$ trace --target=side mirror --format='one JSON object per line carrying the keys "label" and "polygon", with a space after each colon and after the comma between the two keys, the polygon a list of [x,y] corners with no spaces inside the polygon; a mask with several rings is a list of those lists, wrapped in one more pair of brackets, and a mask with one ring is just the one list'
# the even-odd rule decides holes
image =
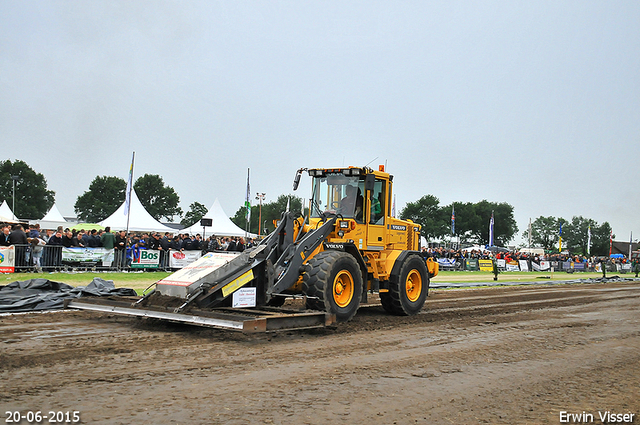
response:
{"label": "side mirror", "polygon": [[296,173],[294,180],[293,186],[293,190],[296,191],[299,185],[300,180],[303,169],[299,169]]}
{"label": "side mirror", "polygon": [[366,191],[370,191],[374,189],[375,179],[375,175],[373,174],[367,174],[365,178],[365,189]]}

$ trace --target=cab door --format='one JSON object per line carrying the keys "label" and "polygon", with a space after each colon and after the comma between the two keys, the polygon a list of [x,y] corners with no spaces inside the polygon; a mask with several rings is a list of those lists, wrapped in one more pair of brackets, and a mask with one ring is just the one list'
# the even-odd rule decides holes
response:
{"label": "cab door", "polygon": [[365,218],[367,225],[367,244],[369,250],[383,250],[385,246],[385,222],[387,214],[387,181],[382,179],[375,179],[372,189],[366,190],[365,209]]}

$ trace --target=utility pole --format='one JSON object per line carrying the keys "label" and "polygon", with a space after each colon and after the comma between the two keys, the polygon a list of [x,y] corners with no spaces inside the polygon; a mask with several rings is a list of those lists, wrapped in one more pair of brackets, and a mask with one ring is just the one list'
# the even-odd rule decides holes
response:
{"label": "utility pole", "polygon": [[261,231],[262,220],[261,219],[261,212],[262,202],[265,198],[266,197],[266,193],[257,193],[256,200],[259,200],[259,219],[258,223],[259,223],[258,235],[261,236],[262,236]]}
{"label": "utility pole", "polygon": [[15,212],[15,186],[16,182],[19,178],[20,177],[16,175],[12,175],[11,178],[13,182],[13,191],[12,210],[13,220],[16,221],[17,221],[16,215]]}

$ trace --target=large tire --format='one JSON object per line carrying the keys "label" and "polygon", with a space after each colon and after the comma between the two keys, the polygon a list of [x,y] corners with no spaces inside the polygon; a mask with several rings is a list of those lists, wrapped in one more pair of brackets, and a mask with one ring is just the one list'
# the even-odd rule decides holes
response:
{"label": "large tire", "polygon": [[414,315],[420,312],[426,300],[428,294],[429,282],[427,267],[423,259],[417,255],[409,255],[402,265],[398,276],[389,280],[389,292],[380,292],[380,298],[383,308],[389,313],[395,315]]}
{"label": "large tire", "polygon": [[303,290],[306,295],[311,298],[307,299],[307,308],[324,311],[335,315],[338,322],[350,321],[356,313],[359,307],[362,290],[362,273],[354,257],[345,252],[337,251],[323,251],[308,261],[303,276]]}

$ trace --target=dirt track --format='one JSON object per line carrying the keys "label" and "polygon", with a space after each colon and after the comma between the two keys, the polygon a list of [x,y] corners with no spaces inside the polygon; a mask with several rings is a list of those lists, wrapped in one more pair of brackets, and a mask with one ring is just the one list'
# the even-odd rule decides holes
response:
{"label": "dirt track", "polygon": [[517,424],[560,423],[560,412],[593,414],[593,423],[601,423],[597,412],[633,413],[633,423],[640,423],[640,284],[628,283],[432,291],[422,314],[411,317],[390,317],[379,307],[362,308],[353,321],[331,329],[249,336],[230,332],[161,323],[89,312],[67,312],[0,317],[0,407],[6,424],[7,411],[79,411],[82,423],[119,424],[251,424],[256,423],[295,424],[395,424]]}

